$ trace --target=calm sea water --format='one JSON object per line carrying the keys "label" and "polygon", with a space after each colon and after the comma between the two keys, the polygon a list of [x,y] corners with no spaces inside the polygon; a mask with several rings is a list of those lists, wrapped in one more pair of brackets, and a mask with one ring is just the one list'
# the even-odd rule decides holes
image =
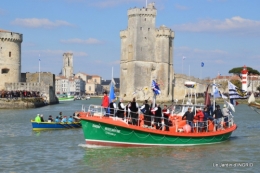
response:
{"label": "calm sea water", "polygon": [[0,172],[55,172],[73,172],[78,173],[89,172],[122,173],[120,172],[153,173],[190,172],[239,172],[243,171],[252,172],[259,172],[260,166],[260,153],[259,149],[260,145],[260,115],[251,110],[247,105],[238,105],[236,108],[235,118],[238,128],[232,135],[230,140],[219,144],[182,147],[161,147],[139,148],[119,148],[90,146],[86,145],[84,139],[82,129],[58,130],[36,132],[32,130],[30,119],[34,119],[35,115],[41,113],[46,118],[50,115],[56,116],[61,111],[66,115],[72,115],[74,111],[81,109],[82,104],[86,105],[93,104],[100,104],[101,99],[90,99],[90,100],[66,102],[59,104],[35,109],[19,110],[0,110]]}

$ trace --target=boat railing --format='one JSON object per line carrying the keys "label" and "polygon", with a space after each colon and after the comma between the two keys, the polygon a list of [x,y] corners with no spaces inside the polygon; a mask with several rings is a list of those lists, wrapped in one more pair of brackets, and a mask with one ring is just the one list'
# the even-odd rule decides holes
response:
{"label": "boat railing", "polygon": [[[113,118],[113,120],[120,120],[125,122],[125,123],[134,125],[139,126],[144,128],[161,130],[172,129],[176,132],[181,132],[183,129],[184,124],[188,124],[190,123],[186,120],[182,120],[181,116],[173,116],[172,114],[167,118],[163,117],[163,112],[161,117],[158,117],[153,114],[149,115],[142,113],[140,109],[139,108],[137,112],[133,112],[129,110],[128,111],[124,110],[113,109],[113,111],[109,112],[111,111],[106,112],[104,107],[97,105],[90,105],[88,109],[88,116],[99,116],[101,119],[105,114],[109,117]],[[197,133],[202,131],[209,132],[209,127],[212,126],[214,127],[213,131],[216,131],[218,129],[225,130],[225,128],[229,128],[233,126],[234,124],[234,120],[232,115],[230,114],[229,116],[220,118],[221,119],[215,120],[217,119],[203,121],[195,120],[193,120],[193,125],[192,129]],[[120,117],[118,113],[120,112],[118,111],[122,111],[123,115]],[[112,108],[105,108],[110,110]],[[181,123],[179,122],[184,121]]]}

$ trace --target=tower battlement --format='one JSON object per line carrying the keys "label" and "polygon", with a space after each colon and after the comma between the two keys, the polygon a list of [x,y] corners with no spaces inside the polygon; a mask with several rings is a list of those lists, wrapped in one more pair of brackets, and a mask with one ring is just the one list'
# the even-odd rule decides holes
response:
{"label": "tower battlement", "polygon": [[156,10],[154,5],[155,5],[154,3],[149,3],[147,7],[148,8],[137,8],[129,9],[128,12],[128,16],[131,17],[140,15],[149,16],[156,16],[157,12],[157,10]]}
{"label": "tower battlement", "polygon": [[166,27],[167,26],[162,25],[157,31],[156,33],[157,37],[164,36],[171,38],[174,38],[174,33],[171,29]]}
{"label": "tower battlement", "polygon": [[22,42],[23,40],[23,35],[19,33],[12,32],[1,30],[0,31],[0,40],[4,42],[4,41],[13,42]]}

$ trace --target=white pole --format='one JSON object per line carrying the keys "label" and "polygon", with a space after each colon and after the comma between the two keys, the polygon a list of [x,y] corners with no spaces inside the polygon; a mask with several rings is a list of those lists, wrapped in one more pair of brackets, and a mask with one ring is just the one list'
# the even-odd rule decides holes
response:
{"label": "white pole", "polygon": [[112,68],[112,80],[113,78],[113,66]]}
{"label": "white pole", "polygon": [[182,59],[182,75],[183,73],[183,57]]}
{"label": "white pole", "polygon": [[215,97],[214,93],[215,89],[214,91],[213,87],[215,87],[215,80],[213,80],[213,85],[212,90],[213,94],[213,112],[215,109]]}
{"label": "white pole", "polygon": [[147,7],[147,0],[146,1],[146,9]]}
{"label": "white pole", "polygon": [[39,84],[40,82],[40,53],[39,55]]}

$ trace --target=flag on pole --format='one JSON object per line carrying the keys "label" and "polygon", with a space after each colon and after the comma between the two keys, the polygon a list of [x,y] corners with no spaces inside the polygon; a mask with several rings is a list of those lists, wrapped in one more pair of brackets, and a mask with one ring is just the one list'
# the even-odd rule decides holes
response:
{"label": "flag on pole", "polygon": [[155,95],[159,95],[161,92],[158,84],[153,80],[152,83],[152,89]]}
{"label": "flag on pole", "polygon": [[109,100],[110,104],[116,97],[114,91],[114,86],[112,80],[111,81],[110,87]]}
{"label": "flag on pole", "polygon": [[230,82],[228,81],[229,94],[229,98],[232,99],[246,99],[248,98],[247,93],[247,92],[241,89],[240,89]]}
{"label": "flag on pole", "polygon": [[183,60],[187,58],[185,57],[184,55],[182,58]]}
{"label": "flag on pole", "polygon": [[201,62],[201,67],[204,67],[204,62]]}

